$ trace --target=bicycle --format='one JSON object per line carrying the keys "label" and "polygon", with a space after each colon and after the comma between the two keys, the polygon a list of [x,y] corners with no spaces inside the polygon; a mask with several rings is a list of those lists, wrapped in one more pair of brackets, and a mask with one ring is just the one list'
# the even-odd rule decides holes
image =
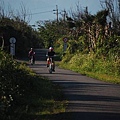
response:
{"label": "bicycle", "polygon": [[[54,71],[54,65],[53,60],[53,56],[51,56],[50,58],[49,56],[48,67],[47,65],[49,73],[55,72]],[[46,56],[47,56],[47,55],[46,54]]]}

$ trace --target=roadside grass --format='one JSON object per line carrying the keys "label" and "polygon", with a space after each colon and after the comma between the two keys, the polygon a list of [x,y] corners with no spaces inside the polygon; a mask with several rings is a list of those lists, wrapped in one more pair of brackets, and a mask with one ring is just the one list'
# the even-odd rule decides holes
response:
{"label": "roadside grass", "polygon": [[[102,81],[116,84],[120,84],[120,77],[116,77],[111,75],[100,73],[90,72],[80,71],[80,70],[76,72],[78,72],[89,77],[95,78]],[[74,69],[73,68],[73,70],[74,70]]]}
{"label": "roadside grass", "polygon": [[118,60],[119,61],[110,60],[100,59],[100,58],[98,59],[93,56],[87,55],[75,54],[77,55],[74,55],[69,59],[68,60],[69,56],[64,57],[62,61],[58,63],[58,66],[62,68],[71,70],[87,76],[98,79],[99,80],[112,83],[116,84],[120,84],[120,61]]}
{"label": "roadside grass", "polygon": [[0,90],[1,88],[0,95],[0,102],[1,100],[0,107],[0,113],[1,111],[0,118],[2,120],[35,120],[39,115],[39,120],[48,120],[50,116],[61,113],[65,112],[65,110],[67,102],[64,98],[64,95],[61,87],[58,85],[49,80],[45,77],[38,75],[32,70],[28,67],[26,62],[15,61],[10,58],[9,55],[3,55],[7,57],[2,61],[1,60],[0,69],[0,74],[2,75],[0,81],[0,86],[1,84]]}
{"label": "roadside grass", "polygon": [[[29,88],[28,89],[26,93],[26,98],[25,96],[24,101],[26,101],[26,108],[24,112],[23,111],[22,120],[23,120],[24,116],[28,118],[24,120],[31,119],[31,115],[35,117],[36,119],[36,116],[42,116],[42,120],[44,117],[44,120],[45,120],[46,117],[50,115],[59,113],[64,112],[65,112],[65,108],[67,103],[65,99],[64,98],[63,91],[62,93],[62,88],[56,84],[50,81],[45,77],[40,76],[35,73],[25,65],[25,66],[24,70],[28,70],[30,75],[29,78],[31,79],[27,80],[26,86]],[[27,84],[28,84],[30,85],[28,86]]]}
{"label": "roadside grass", "polygon": [[81,74],[84,75],[88,76],[89,77],[97,79],[102,81],[116,84],[120,84],[120,77],[118,77],[106,74],[101,73],[89,72],[82,70],[76,67],[72,67],[68,64],[62,64],[58,63],[58,66],[61,68],[68,69]]}

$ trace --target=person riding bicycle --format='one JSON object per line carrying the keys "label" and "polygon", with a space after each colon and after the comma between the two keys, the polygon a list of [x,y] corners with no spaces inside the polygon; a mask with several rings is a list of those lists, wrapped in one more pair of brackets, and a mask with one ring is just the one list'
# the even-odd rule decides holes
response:
{"label": "person riding bicycle", "polygon": [[33,49],[34,48],[31,48],[28,54],[29,59],[31,60],[32,56],[33,58],[33,63],[35,63],[35,53]]}
{"label": "person riding bicycle", "polygon": [[55,71],[55,64],[54,57],[55,53],[53,47],[49,47],[47,55],[48,55],[47,62],[47,67],[49,67],[49,62],[51,57],[52,58],[53,64],[53,71]]}

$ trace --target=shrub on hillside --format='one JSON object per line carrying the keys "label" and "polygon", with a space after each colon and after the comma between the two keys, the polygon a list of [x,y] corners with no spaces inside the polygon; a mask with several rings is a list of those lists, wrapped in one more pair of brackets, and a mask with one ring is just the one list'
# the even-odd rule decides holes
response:
{"label": "shrub on hillside", "polygon": [[[36,114],[36,112],[38,113],[42,113],[43,111],[50,110],[50,113],[52,109],[54,111],[56,104],[55,100],[56,100],[61,97],[61,92],[58,90],[57,90],[56,86],[46,79],[40,76],[38,76],[24,64],[14,61],[11,56],[1,51],[0,52],[0,120],[19,120],[22,116],[23,118],[24,114],[31,113]],[[50,104],[48,107],[47,104]]]}

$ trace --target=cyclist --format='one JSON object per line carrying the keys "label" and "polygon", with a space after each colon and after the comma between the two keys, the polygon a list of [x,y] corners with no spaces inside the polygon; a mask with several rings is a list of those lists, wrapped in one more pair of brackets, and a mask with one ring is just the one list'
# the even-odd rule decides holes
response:
{"label": "cyclist", "polygon": [[48,55],[47,62],[47,67],[49,67],[49,63],[50,57],[52,57],[53,63],[53,71],[55,71],[55,62],[53,56],[54,58],[55,53],[53,47],[49,47],[47,55]]}
{"label": "cyclist", "polygon": [[31,60],[32,56],[33,58],[33,63],[35,63],[35,53],[33,49],[34,48],[31,48],[28,54],[29,59]]}

